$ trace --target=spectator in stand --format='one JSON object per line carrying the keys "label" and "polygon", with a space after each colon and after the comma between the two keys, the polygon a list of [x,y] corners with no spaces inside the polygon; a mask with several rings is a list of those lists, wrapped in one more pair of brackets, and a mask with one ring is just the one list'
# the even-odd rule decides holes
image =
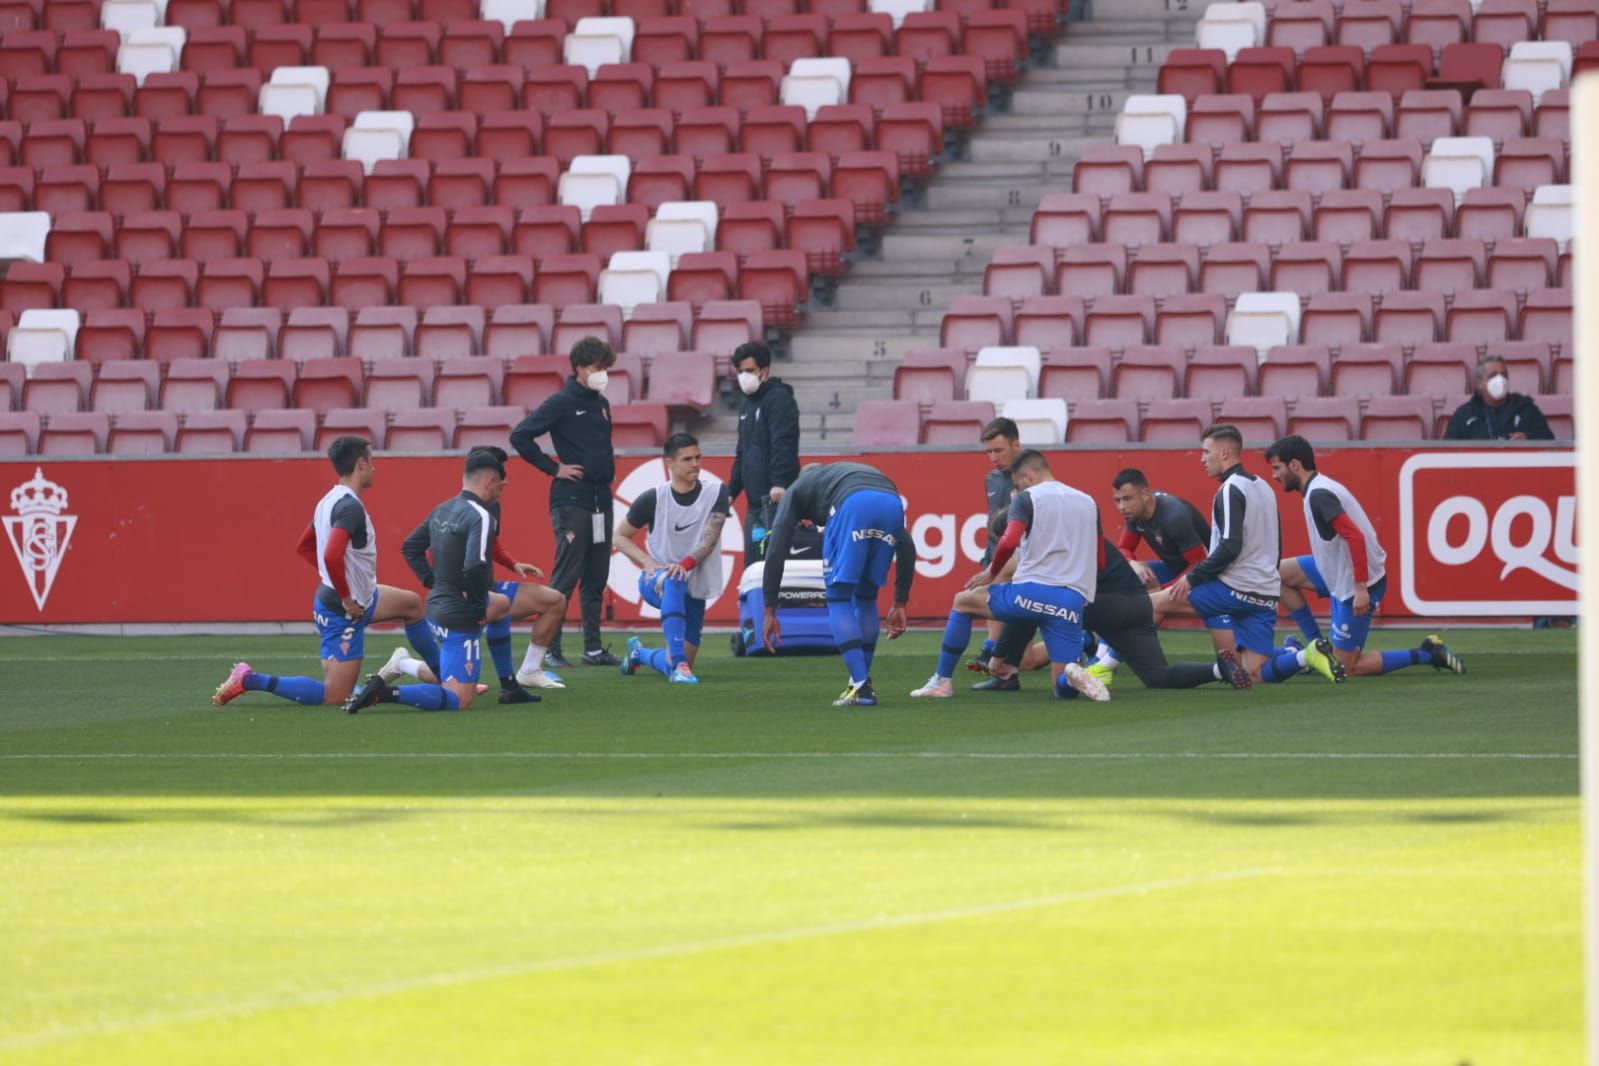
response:
{"label": "spectator in stand", "polygon": [[762,542],[779,503],[787,489],[799,475],[799,414],[791,386],[771,376],[771,351],[765,343],[754,341],[738,346],[732,357],[738,385],[745,398],[740,410],[736,454],[728,490],[733,500],[743,491],[747,496],[747,550],[751,553],[763,549]]}
{"label": "spectator in stand", "polygon": [[1506,364],[1502,358],[1489,354],[1478,361],[1475,374],[1475,391],[1472,397],[1458,408],[1451,417],[1443,437],[1448,440],[1553,440],[1554,436],[1545,417],[1531,397],[1510,391]]}

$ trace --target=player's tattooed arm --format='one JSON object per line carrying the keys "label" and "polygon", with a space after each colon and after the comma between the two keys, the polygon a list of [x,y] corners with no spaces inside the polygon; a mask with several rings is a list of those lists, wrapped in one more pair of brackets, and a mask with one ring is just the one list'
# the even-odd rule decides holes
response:
{"label": "player's tattooed arm", "polygon": [[705,561],[718,547],[727,516],[720,513],[712,513],[707,519],[701,535],[691,554],[697,564]]}

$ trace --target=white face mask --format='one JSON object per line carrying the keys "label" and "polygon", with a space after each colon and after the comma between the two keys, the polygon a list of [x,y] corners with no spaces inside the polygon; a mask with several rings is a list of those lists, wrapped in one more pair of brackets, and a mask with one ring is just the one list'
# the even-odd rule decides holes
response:
{"label": "white face mask", "polygon": [[608,384],[608,372],[604,370],[598,370],[590,373],[587,379],[587,387],[596,392],[603,392]]}
{"label": "white face mask", "polygon": [[1501,373],[1490,377],[1485,385],[1488,393],[1494,400],[1502,400],[1508,395],[1509,389],[1507,376]]}
{"label": "white face mask", "polygon": [[757,373],[741,372],[737,376],[737,382],[742,392],[747,395],[751,395],[758,390],[762,381]]}

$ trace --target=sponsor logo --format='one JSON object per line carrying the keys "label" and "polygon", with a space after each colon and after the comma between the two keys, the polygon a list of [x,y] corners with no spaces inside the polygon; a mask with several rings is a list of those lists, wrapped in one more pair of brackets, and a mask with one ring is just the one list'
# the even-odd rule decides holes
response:
{"label": "sponsor logo", "polygon": [[810,608],[825,609],[826,603],[826,594],[824,589],[796,589],[784,588],[779,590],[778,607],[795,608]]}
{"label": "sponsor logo", "polygon": [[674,524],[674,530],[677,532],[685,532],[694,527],[694,522],[690,522],[690,523],[679,525]]}
{"label": "sponsor logo", "polygon": [[6,532],[37,608],[43,611],[78,521],[76,516],[65,513],[69,498],[65,488],[44,478],[41,468],[36,468],[35,477],[12,490],[10,501],[13,514],[3,518]]}
{"label": "sponsor logo", "polygon": [[1025,596],[1017,596],[1013,601],[1016,607],[1029,613],[1062,619],[1077,624],[1081,624],[1081,612],[1064,606],[1035,600]]}
{"label": "sponsor logo", "polygon": [[855,543],[870,540],[880,540],[893,545],[896,540],[895,535],[886,531],[875,529],[851,530],[851,538]]}
{"label": "sponsor logo", "polygon": [[584,409],[575,409],[575,416],[582,416],[587,413]]}
{"label": "sponsor logo", "polygon": [[1570,452],[1468,452],[1419,454],[1410,458],[1400,471],[1401,526],[1399,552],[1406,602],[1420,614],[1503,615],[1574,614],[1578,587],[1576,527],[1575,454]]}

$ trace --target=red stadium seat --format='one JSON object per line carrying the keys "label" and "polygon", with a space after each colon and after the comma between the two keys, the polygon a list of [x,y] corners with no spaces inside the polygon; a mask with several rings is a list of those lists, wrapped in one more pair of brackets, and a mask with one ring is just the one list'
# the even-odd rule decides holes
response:
{"label": "red stadium seat", "polygon": [[922,421],[921,430],[921,443],[928,444],[962,443],[967,445],[978,436],[983,426],[992,420],[995,413],[993,404],[986,401],[950,401],[934,403]]}
{"label": "red stadium seat", "polygon": [[253,454],[290,454],[311,450],[316,427],[316,413],[308,410],[263,410],[256,412],[245,435],[244,451]]}
{"label": "red stadium seat", "polygon": [[852,443],[861,448],[914,446],[919,443],[920,423],[920,406],[915,400],[861,400],[856,407]]}
{"label": "red stadium seat", "polygon": [[[348,343],[350,353],[370,362],[374,369],[388,362],[403,360],[413,353],[413,341],[417,328],[417,308],[408,307],[367,306],[358,311],[349,332]],[[428,363],[427,379],[431,384],[431,363]]]}
{"label": "red stadium seat", "polygon": [[1047,356],[1053,352],[1060,352],[1074,347],[1082,333],[1086,317],[1084,300],[1067,296],[1042,296],[1023,300],[1010,320],[1009,331],[1012,343],[1016,345],[1036,347]]}
{"label": "red stadium seat", "polygon": [[1429,439],[1431,424],[1434,419],[1433,400],[1425,396],[1388,396],[1370,398],[1360,422],[1360,438],[1369,441],[1416,441]]}
{"label": "red stadium seat", "polygon": [[146,320],[143,311],[117,308],[89,311],[84,317],[76,336],[76,359],[87,364],[103,364],[136,359],[142,355],[146,330]]}
{"label": "red stadium seat", "polygon": [[1233,396],[1246,395],[1254,391],[1257,365],[1259,361],[1256,350],[1248,347],[1215,345],[1197,347],[1186,362],[1182,390],[1185,396],[1213,401]]}
{"label": "red stadium seat", "polygon": [[1073,406],[1067,429],[1067,442],[1074,444],[1116,444],[1136,440],[1139,421],[1138,405],[1136,401],[1120,399],[1082,399]]}

